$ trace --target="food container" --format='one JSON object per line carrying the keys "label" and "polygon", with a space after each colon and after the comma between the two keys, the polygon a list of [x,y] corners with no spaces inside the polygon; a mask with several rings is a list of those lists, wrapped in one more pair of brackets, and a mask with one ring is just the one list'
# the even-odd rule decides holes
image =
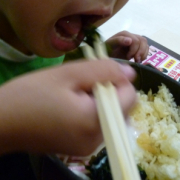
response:
{"label": "food container", "polygon": [[[7,156],[0,158],[0,160],[3,160],[2,163],[0,161],[0,179],[7,180],[21,179],[32,180],[80,180],[80,178],[74,174],[55,156],[50,155],[42,156],[33,155],[25,154],[18,153],[18,154],[7,155]],[[121,63],[128,63],[135,69],[137,73],[137,77],[135,82],[133,83],[137,90],[143,90],[146,94],[151,88],[154,93],[157,92],[158,88],[162,83],[165,84],[173,95],[177,104],[180,105],[180,83],[171,78],[157,70],[151,67],[135,63],[127,62],[129,61],[115,60]],[[5,175],[9,175],[7,178]],[[4,166],[3,162],[6,164]]]}

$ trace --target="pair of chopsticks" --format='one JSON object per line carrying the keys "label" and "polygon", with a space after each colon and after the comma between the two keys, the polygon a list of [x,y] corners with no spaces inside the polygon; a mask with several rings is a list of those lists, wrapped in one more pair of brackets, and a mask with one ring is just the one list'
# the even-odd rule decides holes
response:
{"label": "pair of chopsticks", "polygon": [[[110,82],[103,84],[97,82],[94,88],[93,92],[96,100],[98,113],[101,127],[106,147],[109,159],[111,170],[112,176],[114,180],[139,180],[141,179],[135,162],[133,156],[132,151],[130,147],[128,136],[126,129],[126,126],[118,98],[116,90],[112,83]],[[104,43],[102,43],[98,38],[94,44],[95,50],[88,45],[82,47],[84,55],[87,59],[92,60],[98,60],[98,58],[105,59],[108,57]]]}

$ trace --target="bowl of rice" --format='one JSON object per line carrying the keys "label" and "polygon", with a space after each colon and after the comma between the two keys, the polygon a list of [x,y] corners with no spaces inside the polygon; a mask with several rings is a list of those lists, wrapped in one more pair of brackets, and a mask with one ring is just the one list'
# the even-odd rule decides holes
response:
{"label": "bowl of rice", "polygon": [[[136,164],[146,175],[143,180],[180,180],[180,109],[178,105],[180,105],[180,83],[174,80],[166,75],[155,69],[141,64],[119,60],[116,60],[121,63],[128,63],[137,71],[137,77],[134,85],[137,90],[138,102],[137,104],[130,114],[129,124],[130,124],[131,137],[130,139]],[[69,180],[83,180],[105,180],[105,178],[98,178],[91,176],[87,176],[88,159],[75,158],[69,157],[57,158],[57,156],[44,156],[42,161],[41,172],[37,172],[37,161],[33,161],[32,165],[36,174],[39,173],[38,176],[43,176],[44,180],[62,179]]]}
{"label": "bowl of rice", "polygon": [[130,123],[132,127],[134,127],[136,133],[135,138],[137,146],[134,148],[134,155],[136,164],[142,168],[147,175],[146,180],[175,180],[180,179],[180,112],[180,107],[178,106],[180,103],[180,84],[166,75],[163,74],[155,69],[137,64],[135,65],[133,64],[139,73],[140,74],[139,79],[137,82],[136,87],[138,90],[137,94],[138,98],[138,102],[136,106],[133,110],[130,115]]}

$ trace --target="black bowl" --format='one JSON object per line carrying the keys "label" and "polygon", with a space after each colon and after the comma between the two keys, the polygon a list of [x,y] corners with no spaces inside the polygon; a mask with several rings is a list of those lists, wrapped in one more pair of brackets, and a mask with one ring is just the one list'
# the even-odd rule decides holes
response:
{"label": "black bowl", "polygon": [[172,93],[176,103],[179,105],[180,105],[180,83],[176,81],[167,75],[164,74],[151,66],[147,65],[144,65],[127,61],[121,60],[115,60],[121,63],[125,63],[129,64],[134,68],[137,73],[137,77],[134,83],[135,88],[138,90],[143,90],[146,94],[151,88],[154,94],[155,93],[158,91],[158,85],[159,87],[162,83],[166,85],[170,91]]}
{"label": "black bowl", "polygon": [[[4,157],[0,158],[0,179],[7,180],[16,180],[14,179],[22,180],[26,179],[27,180],[82,180],[73,173],[55,156],[48,155],[44,156],[40,156],[25,154],[12,154]],[[150,67],[136,63],[132,63],[128,61],[120,60],[115,60],[121,63],[127,63],[131,65],[135,69],[137,73],[137,77],[134,83],[135,88],[138,90],[142,90],[147,93],[152,88],[153,93],[157,92],[158,88],[162,83],[165,84],[173,95],[177,104],[180,104],[180,83],[171,78],[157,70],[151,67]]]}

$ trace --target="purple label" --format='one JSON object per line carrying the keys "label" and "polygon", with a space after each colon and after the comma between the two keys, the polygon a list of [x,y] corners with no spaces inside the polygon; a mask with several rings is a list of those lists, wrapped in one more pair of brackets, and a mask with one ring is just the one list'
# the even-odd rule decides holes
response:
{"label": "purple label", "polygon": [[143,64],[147,64],[147,63],[152,65],[156,67],[162,63],[163,61],[167,59],[168,55],[161,51],[158,51],[158,52],[143,62]]}

